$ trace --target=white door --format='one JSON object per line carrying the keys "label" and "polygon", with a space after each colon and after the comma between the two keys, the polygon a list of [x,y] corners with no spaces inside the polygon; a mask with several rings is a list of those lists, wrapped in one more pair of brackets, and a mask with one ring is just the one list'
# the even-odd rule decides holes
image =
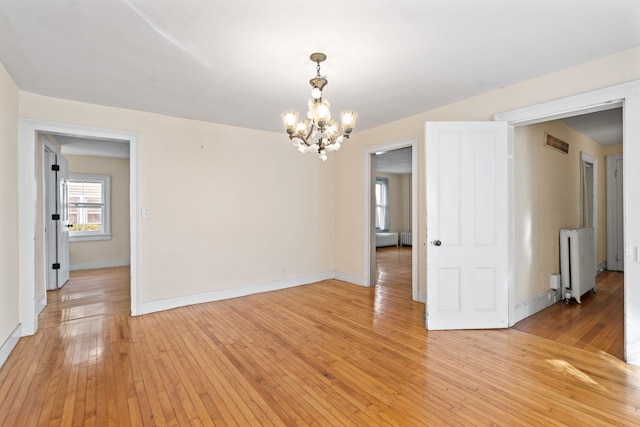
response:
{"label": "white door", "polygon": [[624,271],[624,242],[623,197],[623,154],[614,154],[606,157],[607,195],[607,270]]}
{"label": "white door", "polygon": [[62,287],[69,279],[69,218],[68,195],[68,160],[61,155],[57,155],[57,161],[59,168],[57,175],[58,203],[58,212],[60,216],[57,228],[57,262],[59,265],[57,283],[58,288]]}
{"label": "white door", "polygon": [[508,327],[508,157],[508,127],[506,122],[428,122],[426,126],[427,232],[427,285],[426,325],[429,330],[503,328]]}
{"label": "white door", "polygon": [[45,193],[45,216],[46,228],[45,232],[46,240],[46,264],[47,268],[46,285],[47,290],[54,290],[58,288],[57,283],[57,269],[54,269],[54,264],[57,263],[57,229],[59,220],[55,219],[57,214],[57,202],[58,204],[56,172],[53,168],[56,163],[56,153],[47,149],[46,148],[44,161]]}

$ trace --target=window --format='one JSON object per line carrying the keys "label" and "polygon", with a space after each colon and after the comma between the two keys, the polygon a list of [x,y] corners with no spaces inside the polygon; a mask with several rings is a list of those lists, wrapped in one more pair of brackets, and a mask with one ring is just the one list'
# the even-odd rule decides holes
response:
{"label": "window", "polygon": [[389,231],[390,222],[389,215],[389,203],[388,178],[376,178],[375,191],[376,202],[375,217],[375,225],[377,231]]}
{"label": "window", "polygon": [[93,240],[107,240],[111,238],[110,229],[110,177],[102,175],[83,175],[69,174],[67,193],[68,209],[70,241]]}

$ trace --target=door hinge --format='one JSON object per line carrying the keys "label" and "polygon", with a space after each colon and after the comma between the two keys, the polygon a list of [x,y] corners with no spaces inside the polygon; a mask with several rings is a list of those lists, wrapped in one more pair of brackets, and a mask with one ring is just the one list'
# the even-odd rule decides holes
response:
{"label": "door hinge", "polygon": [[60,166],[56,164],[51,166],[52,171],[58,171],[60,170]]}
{"label": "door hinge", "polygon": [[55,270],[59,270],[60,268],[60,263],[55,263],[53,264],[52,265],[52,269]]}
{"label": "door hinge", "polygon": [[50,219],[55,220],[60,220],[60,214],[52,214],[52,218]]}
{"label": "door hinge", "polygon": [[616,168],[614,178],[617,178],[618,176],[618,171]]}

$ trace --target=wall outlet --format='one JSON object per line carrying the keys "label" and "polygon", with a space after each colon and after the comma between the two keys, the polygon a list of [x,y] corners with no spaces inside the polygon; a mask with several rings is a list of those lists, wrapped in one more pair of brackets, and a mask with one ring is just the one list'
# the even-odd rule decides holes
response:
{"label": "wall outlet", "polygon": [[559,274],[551,274],[550,279],[550,288],[556,290],[560,289],[561,277],[561,275]]}
{"label": "wall outlet", "polygon": [[151,216],[150,209],[148,208],[142,208],[141,211],[141,218],[144,219],[149,219]]}

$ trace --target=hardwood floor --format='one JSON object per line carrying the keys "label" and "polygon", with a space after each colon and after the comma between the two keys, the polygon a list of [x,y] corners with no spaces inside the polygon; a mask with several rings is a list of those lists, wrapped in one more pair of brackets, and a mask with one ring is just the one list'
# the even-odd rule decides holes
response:
{"label": "hardwood floor", "polygon": [[130,270],[128,266],[122,267],[75,271],[71,272],[69,280],[60,290],[47,292],[47,306],[39,317],[39,328],[56,327],[100,317],[115,315],[125,315],[130,314],[130,289],[129,284]]}
{"label": "hardwood floor", "polygon": [[515,329],[558,342],[591,351],[607,353],[619,359],[624,360],[624,274],[620,272],[606,271],[597,278],[596,285],[598,293],[586,293],[579,305],[574,299],[567,304],[562,303],[553,305],[520,322],[514,326]]}
{"label": "hardwood floor", "polygon": [[[0,426],[52,425],[243,425],[354,425],[358,426],[477,425],[640,425],[640,370],[609,356],[588,351],[516,330],[426,331],[422,322],[424,305],[410,300],[411,284],[395,278],[381,266],[381,284],[374,288],[359,287],[335,280],[134,317],[127,316],[126,304],[108,302],[108,289],[102,286],[104,301],[75,278],[60,292],[59,302],[50,304],[41,315],[41,328],[35,336],[22,338],[0,372]],[[92,283],[110,276],[108,288],[122,295],[129,286],[121,271],[101,270]],[[95,306],[91,309],[74,309],[84,299]],[[403,257],[390,250],[380,257]]]}

